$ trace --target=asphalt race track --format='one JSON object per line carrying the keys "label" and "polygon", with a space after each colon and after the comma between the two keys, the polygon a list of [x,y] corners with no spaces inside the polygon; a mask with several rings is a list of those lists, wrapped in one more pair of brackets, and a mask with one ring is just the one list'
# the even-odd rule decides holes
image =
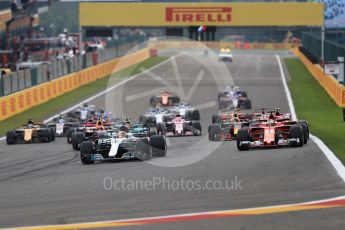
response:
{"label": "asphalt race track", "polygon": [[[203,132],[202,137],[168,138],[169,149],[166,158],[154,158],[150,162],[128,161],[109,163],[96,163],[92,165],[82,165],[77,151],[73,151],[64,138],[57,138],[55,143],[6,146],[4,141],[0,142],[0,227],[9,227],[73,223],[155,216],[256,207],[303,202],[324,199],[344,195],[345,185],[324,155],[312,141],[301,148],[268,149],[238,152],[235,142],[210,143],[207,138],[207,127],[210,123],[212,114],[217,111],[216,98],[220,80],[212,69],[209,58],[203,58],[195,53],[193,57],[182,54],[126,83],[122,89],[116,89],[106,97],[101,97],[90,103],[108,109],[113,109],[115,114],[121,115],[118,110],[135,119],[147,109],[149,96],[144,94],[170,85],[183,86],[180,92],[194,105],[200,107]],[[139,226],[121,227],[125,229],[294,229],[345,229],[345,208],[337,208],[264,215],[213,219]],[[287,100],[284,92],[277,61],[273,53],[244,53],[234,54],[235,61],[227,66],[236,84],[246,89],[253,105],[253,109],[280,107],[284,111],[288,110]],[[121,189],[110,188],[110,181],[145,181],[162,180],[166,182],[165,187],[158,186],[154,189]],[[223,184],[236,180],[239,186],[228,189],[206,189],[202,186],[207,180],[217,181]],[[201,183],[201,189],[175,188],[168,189],[168,183],[181,180]],[[176,79],[176,65],[180,76]]]}

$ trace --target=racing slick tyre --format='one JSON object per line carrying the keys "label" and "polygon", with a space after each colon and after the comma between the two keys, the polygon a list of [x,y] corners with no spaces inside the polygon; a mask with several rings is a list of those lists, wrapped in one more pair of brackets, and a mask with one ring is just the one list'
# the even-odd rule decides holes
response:
{"label": "racing slick tyre", "polygon": [[229,106],[230,102],[223,100],[219,100],[219,109],[221,110],[229,108]]}
{"label": "racing slick tyre", "polygon": [[150,137],[156,135],[157,135],[157,128],[155,127],[149,127],[149,131],[148,136]]}
{"label": "racing slick tyre", "polygon": [[149,102],[150,106],[155,106],[157,104],[157,100],[155,96],[153,96],[151,97]]}
{"label": "racing slick tyre", "polygon": [[309,135],[309,133],[307,125],[304,123],[300,123],[298,124],[302,127],[303,137],[303,143],[306,144],[308,143]]}
{"label": "racing slick tyre", "polygon": [[72,142],[72,134],[77,130],[75,128],[72,128],[68,129],[66,133],[67,139],[67,143],[71,144]]}
{"label": "racing slick tyre", "polygon": [[51,127],[49,128],[50,136],[51,141],[55,141],[55,135],[56,131],[54,127]]}
{"label": "racing slick tyre", "polygon": [[180,98],[178,96],[174,96],[171,98],[171,102],[173,103],[168,102],[171,104],[169,105],[174,105],[178,103],[180,103]]}
{"label": "racing slick tyre", "polygon": [[251,123],[250,121],[242,121],[241,128],[249,127]]}
{"label": "racing slick tyre", "polygon": [[81,143],[80,152],[80,158],[82,163],[85,164],[90,164],[95,163],[93,162],[91,154],[92,154],[94,149],[93,142],[91,141],[85,141]]}
{"label": "racing slick tyre", "polygon": [[71,134],[71,139],[70,139],[72,146],[75,139],[75,135],[76,131],[73,131]]}
{"label": "racing slick tyre", "polygon": [[302,129],[301,125],[294,125],[290,127],[290,134],[291,138],[298,138],[300,140],[299,143],[294,144],[293,147],[302,147],[304,143],[303,127]]}
{"label": "racing slick tyre", "polygon": [[193,122],[192,127],[192,131],[195,136],[201,136],[202,134],[202,130],[200,122]]}
{"label": "racing slick tyre", "polygon": [[152,154],[153,156],[158,157],[165,157],[167,152],[167,147],[165,137],[160,135],[154,135],[153,137],[152,135],[149,141],[149,145],[151,146]]}
{"label": "racing slick tyre", "polygon": [[308,144],[307,143],[310,137],[308,136],[310,136],[309,129],[309,125],[307,121],[301,120],[302,121],[298,121],[298,124],[302,126],[303,133],[304,139],[304,144]]}
{"label": "racing slick tyre", "polygon": [[140,153],[138,157],[138,159],[143,160],[141,161],[146,161],[151,159],[152,157],[152,152],[149,143],[148,138],[141,138],[143,139],[138,139],[136,143],[136,149],[141,152]]}
{"label": "racing slick tyre", "polygon": [[244,101],[242,107],[243,105],[243,109],[251,109],[252,107],[251,101],[250,100],[246,100]]}
{"label": "racing slick tyre", "polygon": [[219,92],[218,95],[218,100],[219,102],[221,98],[227,95],[226,94],[225,92]]}
{"label": "racing slick tyre", "polygon": [[69,111],[66,115],[66,117],[71,118],[75,118],[74,115],[74,113],[70,112]]}
{"label": "racing slick tyre", "polygon": [[220,141],[221,139],[220,137],[221,133],[221,129],[220,125],[216,124],[213,124],[209,126],[208,135],[210,141]]}
{"label": "racing slick tyre", "polygon": [[249,147],[247,146],[242,146],[241,143],[243,141],[250,141],[249,130],[247,129],[240,129],[239,131],[238,129],[237,138],[237,146],[238,150],[242,151],[249,150]]}
{"label": "racing slick tyre", "polygon": [[42,129],[41,132],[40,141],[48,143],[51,141],[51,136],[50,129]]}
{"label": "racing slick tyre", "polygon": [[219,115],[215,114],[213,115],[212,116],[212,124],[221,123],[221,119]]}
{"label": "racing slick tyre", "polygon": [[141,116],[143,115],[139,116],[139,122],[144,123],[146,122],[146,120],[145,116]]}
{"label": "racing slick tyre", "polygon": [[80,132],[75,132],[74,135],[74,139],[72,145],[73,145],[73,149],[78,150],[80,150],[81,145],[84,140],[85,140],[85,136],[84,133]]}
{"label": "racing slick tyre", "polygon": [[162,135],[165,136],[167,132],[167,129],[165,123],[161,122],[160,121],[157,125],[157,133],[158,135]]}
{"label": "racing slick tyre", "polygon": [[72,147],[75,151],[76,149],[76,133],[78,132],[73,132],[72,134],[71,141]]}
{"label": "racing slick tyre", "polygon": [[196,109],[192,111],[192,120],[197,121],[201,120],[200,119],[200,111]]}
{"label": "racing slick tyre", "polygon": [[15,131],[8,131],[6,134],[6,141],[7,145],[11,145],[16,143],[17,136],[16,135],[14,132]]}

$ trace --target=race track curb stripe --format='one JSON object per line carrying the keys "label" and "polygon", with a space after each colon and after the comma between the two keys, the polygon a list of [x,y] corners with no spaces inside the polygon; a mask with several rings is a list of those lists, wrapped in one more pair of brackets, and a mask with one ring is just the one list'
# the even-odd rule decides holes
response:
{"label": "race track curb stripe", "polygon": [[117,220],[108,221],[92,222],[70,224],[56,225],[35,226],[14,228],[10,228],[7,230],[49,230],[56,229],[60,230],[81,229],[113,228],[118,227],[158,224],[177,222],[185,222],[190,221],[211,219],[232,218],[249,216],[253,216],[274,214],[292,212],[296,212],[335,208],[345,207],[345,195],[340,197],[317,201],[292,204],[253,208],[245,209],[241,209],[194,213],[174,215],[141,218]]}
{"label": "race track curb stripe", "polygon": [[[341,161],[337,158],[335,154],[317,137],[313,135],[310,135],[310,137],[313,141],[319,148],[324,154],[335,169],[337,173],[343,181],[344,183],[345,181],[345,168]],[[287,84],[285,75],[284,71],[279,55],[276,55],[276,57],[281,75],[281,77],[285,93],[287,98],[290,111],[291,115],[293,119],[297,119],[297,115],[296,114],[295,109],[291,95],[290,91]]]}

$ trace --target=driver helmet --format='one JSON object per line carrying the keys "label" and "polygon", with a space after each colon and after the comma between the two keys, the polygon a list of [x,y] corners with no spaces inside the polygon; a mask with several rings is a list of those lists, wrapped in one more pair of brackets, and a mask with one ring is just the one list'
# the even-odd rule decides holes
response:
{"label": "driver helmet", "polygon": [[275,119],[275,115],[274,112],[271,112],[269,116],[269,120],[274,120]]}
{"label": "driver helmet", "polygon": [[280,111],[279,113],[280,109],[278,108],[277,108],[273,111],[275,111],[275,115],[278,116],[280,115]]}
{"label": "driver helmet", "polygon": [[126,133],[125,131],[119,131],[117,134],[117,138],[125,138],[127,134]]}
{"label": "driver helmet", "polygon": [[272,119],[270,119],[267,121],[268,125],[274,125],[275,123],[276,122]]}
{"label": "driver helmet", "polygon": [[125,117],[124,122],[123,122],[125,126],[129,129],[131,128],[131,118],[129,117]]}

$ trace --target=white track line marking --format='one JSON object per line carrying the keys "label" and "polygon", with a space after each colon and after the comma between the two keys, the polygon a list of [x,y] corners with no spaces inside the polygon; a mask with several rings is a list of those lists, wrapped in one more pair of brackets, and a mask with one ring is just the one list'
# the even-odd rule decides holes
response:
{"label": "white track line marking", "polygon": [[293,121],[297,119],[297,117],[295,109],[291,95],[291,94],[286,81],[286,78],[281,61],[279,55],[276,55],[280,72],[281,78],[283,85],[285,93],[287,98],[290,111]]}
{"label": "white track line marking", "polygon": [[[313,141],[320,149],[324,154],[335,169],[337,173],[341,178],[345,183],[345,168],[341,161],[337,158],[335,154],[317,137],[313,135],[310,135],[310,137]],[[281,77],[284,88],[288,102],[289,107],[291,115],[293,119],[297,119],[297,117],[290,91],[287,85],[285,74],[283,68],[279,55],[276,55],[276,57],[279,67],[281,75]]]}
{"label": "white track line marking", "polygon": [[[50,122],[48,121],[54,120],[52,119],[60,114],[64,114],[70,111],[79,107],[84,104],[89,102],[107,93],[132,80],[143,74],[148,74],[150,71],[151,70],[155,69],[171,61],[171,58],[168,59],[148,69],[144,69],[146,70],[142,72],[132,76],[106,89],[106,90],[99,93],[86,99],[83,101],[75,105],[56,114],[50,117],[43,121],[45,123]],[[7,138],[5,137],[1,137],[0,140],[1,141],[5,140]],[[175,56],[177,57],[183,55],[181,54],[179,55]]]}

